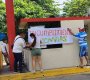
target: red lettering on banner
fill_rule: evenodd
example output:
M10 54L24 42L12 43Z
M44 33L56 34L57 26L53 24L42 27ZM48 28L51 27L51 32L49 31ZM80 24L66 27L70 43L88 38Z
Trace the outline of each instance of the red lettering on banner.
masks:
M61 30L57 30L57 34L60 35L61 35Z
M70 35L69 31L65 30L65 35Z
M44 36L47 36L48 34L48 30L44 30L43 34L44 32Z
M64 30L61 30L61 35L64 35Z
M48 32L48 36L52 36L53 34L53 30L49 30Z
M37 34L36 32L37 36L39 36L41 35L41 31L39 30L37 30Z
M44 36L43 31L44 33L43 29L41 32L41 36Z
M57 34L62 35L70 35L70 34L67 30L63 29L64 30L57 30Z
M56 36L57 34L57 30L55 28L54 33L53 35Z
M35 36L51 36L64 35L70 35L69 31L68 31L65 29L54 29L56 30L52 29L53 30L49 29L51 30L45 29L47 30L29 30L30 33L33 33L37 35Z

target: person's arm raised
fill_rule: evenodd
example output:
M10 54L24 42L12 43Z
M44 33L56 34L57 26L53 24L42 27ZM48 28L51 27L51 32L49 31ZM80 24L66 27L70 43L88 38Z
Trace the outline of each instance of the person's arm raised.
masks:
M67 29L70 33L71 35L75 35L70 28L67 28Z

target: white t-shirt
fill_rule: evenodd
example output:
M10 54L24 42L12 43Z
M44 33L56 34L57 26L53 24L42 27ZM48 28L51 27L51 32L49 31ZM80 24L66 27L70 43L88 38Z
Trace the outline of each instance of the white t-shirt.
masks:
M1 50L3 53L7 53L8 49L7 51L7 44L3 42L1 44Z
M36 37L36 46L35 44L34 48L41 48L40 45L40 38L38 37ZM34 39L32 37L29 42L29 43L33 43Z
M23 52L23 48L26 46L25 41L25 40L18 35L15 37L13 49L13 53L22 53Z

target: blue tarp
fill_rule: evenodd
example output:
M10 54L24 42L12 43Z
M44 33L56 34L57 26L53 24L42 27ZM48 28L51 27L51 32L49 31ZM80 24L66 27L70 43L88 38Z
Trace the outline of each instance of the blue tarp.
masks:
M0 33L0 41L7 36L6 35L5 33Z

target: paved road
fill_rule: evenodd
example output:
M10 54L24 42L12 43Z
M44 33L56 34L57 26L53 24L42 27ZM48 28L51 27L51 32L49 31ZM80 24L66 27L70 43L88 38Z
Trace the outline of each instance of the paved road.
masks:
M36 79L33 80L90 80L90 73L84 73L82 74L78 74L70 75L58 76L50 78L46 78ZM30 80L31 80L31 79L30 78Z

